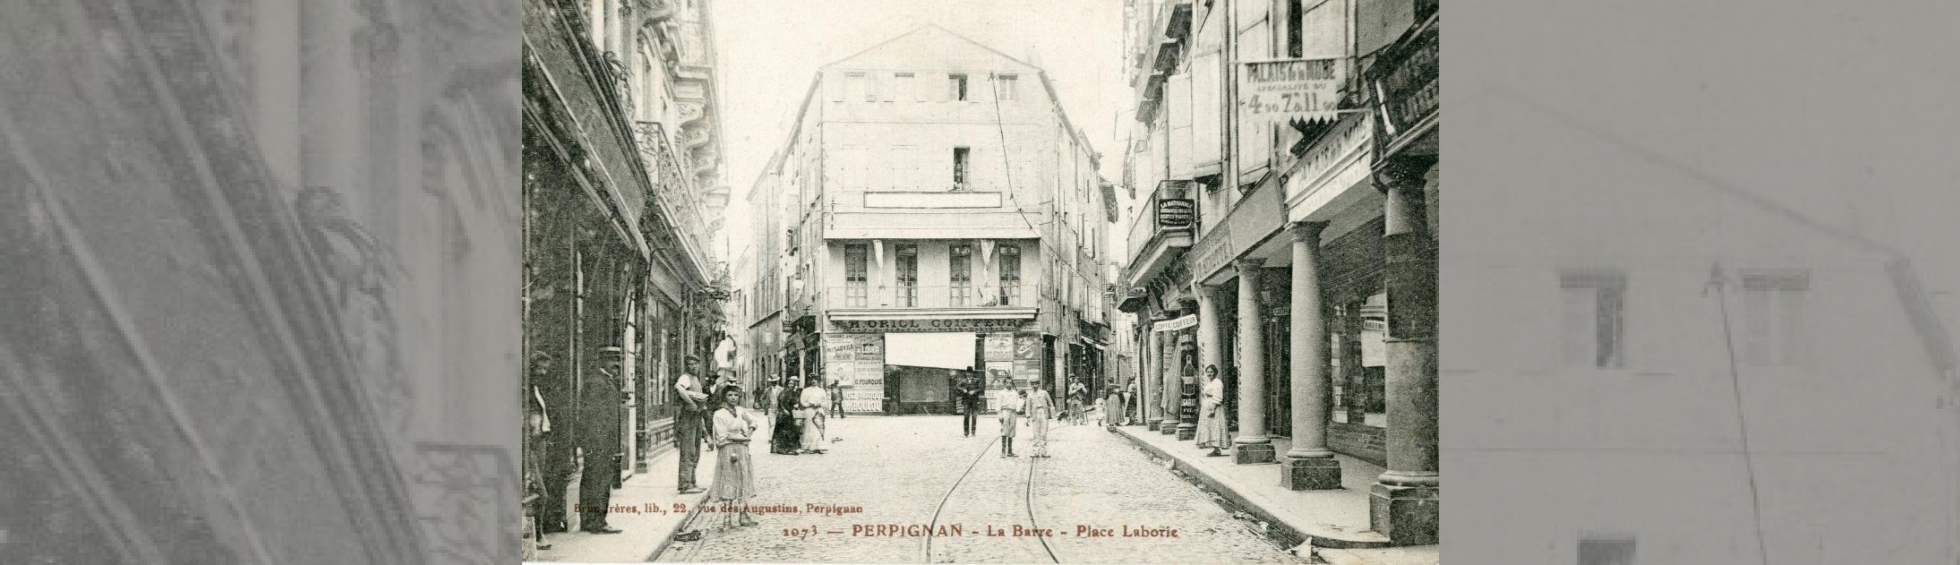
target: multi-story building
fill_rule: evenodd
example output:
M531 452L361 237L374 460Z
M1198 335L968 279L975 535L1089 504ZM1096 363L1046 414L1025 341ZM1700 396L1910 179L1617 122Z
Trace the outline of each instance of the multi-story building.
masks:
M1465 151L1470 162L1550 163L1517 184L1492 183L1471 202L1450 204L1477 246L1444 251L1453 275L1443 289L1442 366L1451 398L1451 429L1452 471L1486 477L1530 475L1508 488L1465 490L1466 506L1508 508L1506 535L1453 538L1449 549L1494 562L1623 562L1714 563L1951 563L1957 520L1952 395L1955 360L1951 340L1904 252L1809 206L1774 190L1736 186L1557 111L1501 99L1464 118L1479 132L1529 131L1539 141L1527 147L1475 147Z
M883 351L886 333L955 333L973 335L972 364L989 372L992 387L1042 385L1059 395L1070 377L1099 387L1107 339L1103 269L1108 224L1114 221L1113 189L1097 174L1098 156L1063 111L1043 70L935 26L926 26L821 68L784 143L748 197L758 225L758 285L780 284L785 303L756 308L756 325L778 315L785 331L782 365L791 376L817 375L843 384L845 410L879 413L891 403L926 402L945 391L886 382Z
M742 269L746 276L738 279L738 285L748 291L746 316L738 321L743 332L742 348L749 352L746 365L762 384L772 382L786 386L783 358L783 326L781 317L784 307L785 280L783 267L787 260L784 221L786 210L780 187L780 152L770 162L746 195L751 232L748 256L749 266Z
M612 488L644 467L651 452L669 445L674 409L671 386L689 355L709 366L721 336L719 300L726 298L727 270L713 254L727 192L720 184L721 156L712 45L713 29L704 6L697 2L526 0L523 27L523 109L525 240L525 390L529 409L550 416L552 432L525 452L526 468L542 488L528 508L550 532L574 527L577 493ZM601 371L611 362L620 362L619 375Z
M1434 2L1339 0L1308 2L1136 0L1129 3L1126 60L1137 96L1124 180L1139 203L1128 232L1122 309L1135 315L1150 429L1191 439L1199 422L1196 397L1202 369L1216 366L1227 384L1234 456L1238 464L1278 463L1279 480L1293 490L1341 490L1342 477L1362 473L1377 478L1369 493L1370 523L1312 535L1317 542L1408 545L1437 543L1438 496L1434 321L1434 184L1435 156L1433 107L1395 100L1395 161L1375 163L1380 128L1365 77L1381 51L1427 21L1433 30ZM1434 87L1434 57L1394 76L1397 95ZM1422 54L1419 46L1393 51Z

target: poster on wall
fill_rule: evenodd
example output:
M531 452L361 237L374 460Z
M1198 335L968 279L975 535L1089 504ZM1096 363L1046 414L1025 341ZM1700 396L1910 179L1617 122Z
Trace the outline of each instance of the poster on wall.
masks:
M882 412L884 358L883 353L883 336L879 334L824 334L824 374L826 381L837 381L844 390L845 410L852 412Z
M841 362L850 362L855 360L860 343L859 336L851 334L824 334L824 351L826 364Z
M1039 359L1041 349L1039 336L1032 334L1020 334L1015 337L1015 350L1014 359L1020 360L1031 359Z
M1006 361L1015 359L1016 347L1014 334L993 333L987 334L984 340L984 353L986 361Z
M998 408L1002 394L1012 394L1012 391L1024 385L1024 381L1018 378L1014 371L1014 361L997 361L988 363L986 369L986 396L989 410Z
M882 412L884 391L882 387L859 387L844 390L843 398L845 410L849 412Z
M855 373L853 377L858 386L865 387L876 387L882 392L884 373L884 366L866 361L861 361L857 364Z

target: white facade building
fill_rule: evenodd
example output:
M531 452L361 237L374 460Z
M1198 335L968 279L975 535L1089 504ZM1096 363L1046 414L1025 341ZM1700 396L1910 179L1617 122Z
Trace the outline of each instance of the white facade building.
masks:
M785 143L749 198L756 213L778 215L756 223L782 226L757 235L784 242L779 254L757 253L757 261L779 261L785 299L783 364L791 374L821 374L845 386L846 410L873 412L943 402L932 383L906 388L885 382L884 333L974 333L974 369L990 371L1001 386L1043 383L1059 394L1070 376L1084 376L1099 384L1107 337L1104 263L1109 225L1114 219L1111 190L1097 175L1098 156L1061 109L1043 70L937 27L929 25L822 68Z

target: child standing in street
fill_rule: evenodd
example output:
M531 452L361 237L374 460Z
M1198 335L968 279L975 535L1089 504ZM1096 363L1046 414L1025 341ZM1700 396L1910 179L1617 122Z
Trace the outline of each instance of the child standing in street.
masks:
M1011 392L1003 391L1003 400L997 408L1001 425L1002 458L1016 457L1013 451L1013 441L1019 422L1020 412L1024 404L1026 392L1023 390Z

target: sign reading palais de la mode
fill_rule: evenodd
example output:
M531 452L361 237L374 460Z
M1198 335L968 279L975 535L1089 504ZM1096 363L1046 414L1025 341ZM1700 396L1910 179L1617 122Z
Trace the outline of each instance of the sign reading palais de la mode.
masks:
M1310 121L1338 119L1340 94L1343 78L1338 59L1297 59L1245 63L1240 75L1240 114L1242 126L1255 126L1284 123L1296 118Z

